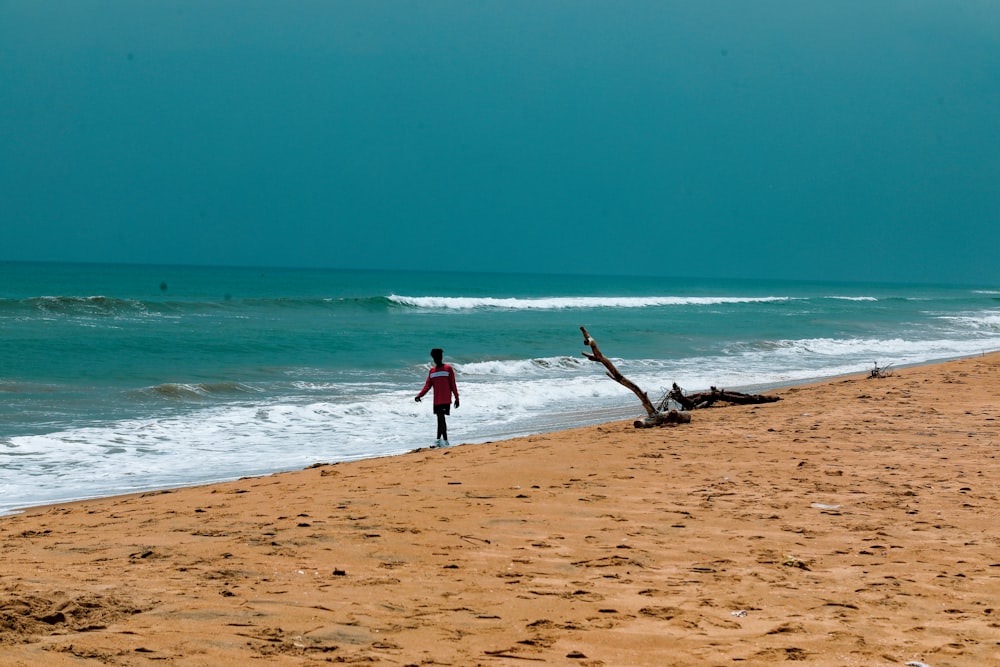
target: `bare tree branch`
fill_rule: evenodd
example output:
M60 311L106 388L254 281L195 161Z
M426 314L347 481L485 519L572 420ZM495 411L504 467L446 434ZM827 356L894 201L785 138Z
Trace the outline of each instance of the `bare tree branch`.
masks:
M582 352L583 356L592 361L600 363L606 367L608 376L612 379L633 392L638 397L649 417L654 417L659 413L653 405L647 394L631 381L624 377L611 361L601 353L595 340L590 336L585 327L580 327L584 337L584 344L590 347L592 353Z

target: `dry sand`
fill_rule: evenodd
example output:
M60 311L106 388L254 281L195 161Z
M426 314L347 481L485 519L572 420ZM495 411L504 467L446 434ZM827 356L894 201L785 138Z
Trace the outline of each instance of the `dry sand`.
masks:
M1000 355L897 370L889 379L853 377L779 391L780 403L696 410L691 425L643 431L622 422L483 445L458 446L207 486L38 508L0 519L0 665L306 665L335 662L381 665L770 665L794 660L810 665L1000 666Z

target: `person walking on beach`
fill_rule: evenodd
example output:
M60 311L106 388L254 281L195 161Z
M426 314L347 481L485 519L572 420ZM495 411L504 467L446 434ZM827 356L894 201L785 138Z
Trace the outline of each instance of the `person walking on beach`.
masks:
M454 369L448 364L443 363L443 349L435 348L431 350L430 355L434 362L434 366L429 370L427 378L422 389L415 398L415 402L420 402L422 397L433 387L433 411L437 418L437 434L435 443L433 447L448 447L446 416L450 414L451 397L454 393L454 405L457 409L460 404Z

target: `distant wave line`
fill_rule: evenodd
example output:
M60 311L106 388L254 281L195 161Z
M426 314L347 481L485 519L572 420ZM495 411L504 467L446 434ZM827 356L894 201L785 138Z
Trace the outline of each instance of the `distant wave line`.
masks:
M0 314L59 316L67 317L168 316L222 312L228 310L281 308L286 309L312 308L325 309L344 307L379 308L400 307L383 296L369 297L258 297L241 299L225 294L215 298L173 299L169 300L153 299L119 298L100 295L86 296L40 296L17 299L0 298Z
M190 299L122 298L99 295L87 296L40 296L16 299L0 298L0 315L40 313L51 316L176 316L247 309L322 309L358 308L369 310L408 308L459 311L464 310L556 310L614 308L629 309L667 307L690 307L836 300L850 302L867 302L892 301L895 297L833 295L795 296L688 296L666 295L630 296L547 296L535 297L445 296L441 295L413 296L393 293L387 296L350 296L262 297L240 298L227 294L214 298L202 296Z
M670 306L781 302L793 300L793 297L776 296L758 297L691 297L669 296L615 297L577 296L573 297L500 298L496 297L456 297L434 296L418 297L392 294L386 298L391 302L410 307L455 310L480 309L520 310L541 310L603 308L637 308Z

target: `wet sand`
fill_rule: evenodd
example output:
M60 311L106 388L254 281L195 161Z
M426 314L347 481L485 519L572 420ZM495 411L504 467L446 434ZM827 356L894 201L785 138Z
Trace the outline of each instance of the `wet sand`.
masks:
M639 430L620 422L482 445L459 446L212 485L37 508L0 519L0 665L305 665L343 662L376 665L769 665L790 661L819 666L924 664L933 667L1000 665L1000 353L899 371L881 380L861 375L777 391L779 403L695 410L691 425Z

